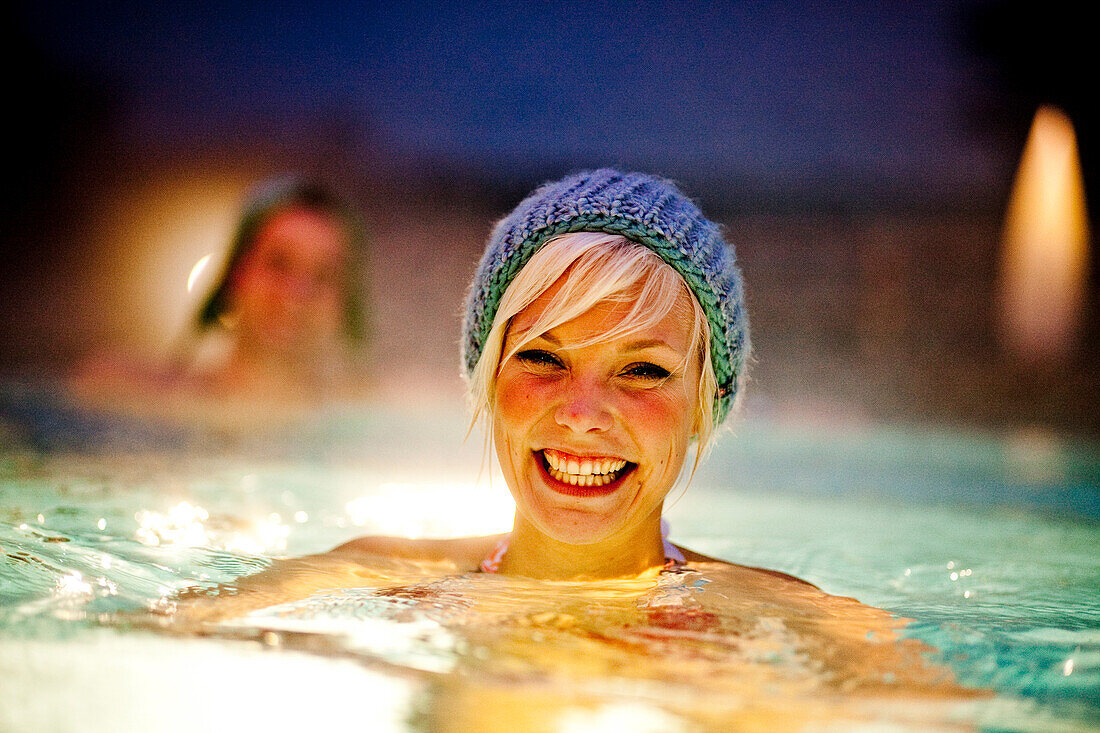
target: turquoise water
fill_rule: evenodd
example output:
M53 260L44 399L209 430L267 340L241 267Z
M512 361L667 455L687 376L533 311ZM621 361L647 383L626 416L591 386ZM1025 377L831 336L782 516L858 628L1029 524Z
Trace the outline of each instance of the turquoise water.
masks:
M469 642L449 620L458 607L446 590L431 603L345 592L312 609L305 627L285 625L301 613L282 612L279 634L184 635L133 619L172 608L178 590L227 583L267 567L273 557L318 553L361 533L450 536L506 530L511 509L499 478L484 472L479 436L460 442L465 425L459 411L441 416L380 411L368 418L329 420L306 428L295 439L252 451L148 452L40 451L14 444L0 456L0 552L0 730L184 730L200 724L278 730L371 720L379 730L418 730L415 711L427 688L454 679L455 650ZM669 510L673 540L709 555L790 572L836 595L850 596L913 620L906 633L932 645L934 661L949 666L964 685L995 691L967 718L986 730L1079 731L1100 729L1100 456L1091 447L1033 434L1004 438L933 430L788 426L750 419L725 436ZM592 731L663 720L646 694L617 691Z

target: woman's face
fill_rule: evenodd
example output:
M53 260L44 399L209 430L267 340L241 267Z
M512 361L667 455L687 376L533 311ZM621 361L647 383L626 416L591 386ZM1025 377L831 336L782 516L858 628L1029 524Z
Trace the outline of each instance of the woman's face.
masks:
M556 291L557 284L513 318L505 337L504 355L517 351L500 365L494 391L493 432L499 461L520 513L546 535L571 544L590 544L628 533L646 519L659 515L659 507L680 473L691 437L700 363L691 345L692 313L688 294L682 293L676 307L658 324L623 337L591 341L593 336L609 332L630 309L630 303L605 301L573 320L542 334L527 332Z
M233 274L230 298L232 311L237 320L239 336L251 347L282 358L306 358L339 336L343 315L343 282L348 254L347 237L340 225L325 215L304 209L290 208L273 215L258 231L249 250L241 260Z

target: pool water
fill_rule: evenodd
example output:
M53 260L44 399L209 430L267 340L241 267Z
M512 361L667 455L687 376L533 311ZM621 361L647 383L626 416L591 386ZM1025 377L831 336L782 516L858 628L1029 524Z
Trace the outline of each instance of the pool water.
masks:
M485 465L478 433L463 441L465 420L457 407L423 414L380 408L369 415L328 417L284 442L218 452L39 450L12 444L0 456L0 730L283 730L355 725L373 730L707 730L732 720L742 729L1083 731L1100 729L1100 455L1094 447L1035 434L1002 437L933 430L794 425L747 419L725 436L667 508L674 541L710 555L791 573L839 596L849 596L911 620L903 633L926 644L928 664L948 668L963 686L993 693L947 704L904 687L890 698L864 700L832 685L829 671L809 661L792 630L749 612L705 627L639 621L638 609L693 591L688 577L578 587L449 574L445 568L382 563L375 574L304 598L273 598L247 615L207 626L178 623L181 590L211 589L273 566L273 558L316 554L358 535L457 536L507 530L512 508L500 478ZM300 575L351 572L317 562L299 567Z

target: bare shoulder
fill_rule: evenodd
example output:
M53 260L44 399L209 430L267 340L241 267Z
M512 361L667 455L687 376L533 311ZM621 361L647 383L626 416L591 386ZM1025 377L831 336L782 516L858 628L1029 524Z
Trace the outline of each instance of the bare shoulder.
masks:
M787 573L771 569L733 563L684 550L685 559L706 578L714 596L737 598L744 602L765 604L771 609L785 609L804 618L828 619L837 622L838 633L859 635L870 631L889 638L907 624L908 620L888 611L869 605L849 596L832 594L812 583Z
M506 535L495 534L482 536L445 539L414 539L386 536L367 536L354 539L333 549L332 554L347 556L357 556L366 555L436 562L451 561L459 571L477 570L482 559L486 557Z
M800 578L780 571L732 563L685 551L685 559L707 579L708 601L724 605L723 599L737 599L738 604L765 607L771 612L819 625L818 632L828 629L828 635L835 638L849 638L858 641L870 634L882 639L892 639L908 623L908 619L844 595L836 595Z
M792 575L780 571L758 567L742 565L705 555L677 545L689 563L704 563L713 565L715 570L721 571L726 570L725 574L730 574L742 576L752 576L761 581L771 580L784 584L789 583L804 586L811 589L820 590L814 584Z
M505 535L501 534L467 538L420 540L396 537L372 536L357 538L321 554L275 560L265 569L213 589L199 588L181 593L178 599L177 621L184 623L203 623L238 617L257 609L303 599L315 593L347 588L383 588L421 582L426 576L439 577L477 570L481 561Z

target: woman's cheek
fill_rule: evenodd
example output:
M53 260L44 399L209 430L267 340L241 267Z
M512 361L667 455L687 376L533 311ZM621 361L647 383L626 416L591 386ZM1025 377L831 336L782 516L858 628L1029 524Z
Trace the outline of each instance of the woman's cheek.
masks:
M682 390L674 386L670 386L638 391L624 395L626 410L638 423L637 427L645 428L667 434L679 432L691 423L692 418L690 402Z
M511 425L520 425L533 419L541 408L545 408L551 393L547 380L533 375L506 371L498 377L496 392L495 416L498 421L502 420Z

